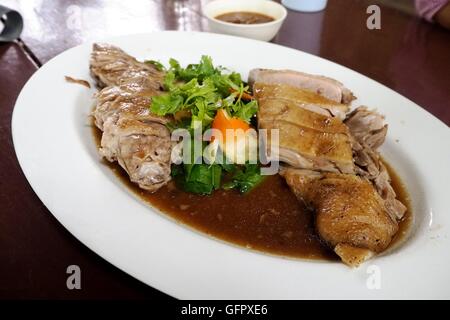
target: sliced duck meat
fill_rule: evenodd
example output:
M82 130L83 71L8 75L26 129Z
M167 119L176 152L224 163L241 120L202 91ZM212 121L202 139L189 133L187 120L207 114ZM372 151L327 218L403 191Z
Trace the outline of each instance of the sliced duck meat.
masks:
M260 118L258 124L260 129L267 129L274 130L278 130L279 138L279 142L278 146L270 145L271 149L279 150L278 156L280 160L296 167L324 171L353 173L353 158L348 136L340 133L331 133L323 132L308 128L282 120L275 120L264 118Z
M315 214L315 223L318 235L327 243L347 265L356 266L387 248L398 229L397 221L404 212L404 207L396 198L390 183L389 175L376 149L384 142L387 130L383 117L377 113L362 107L347 115L349 108L347 104L354 98L350 91L334 80L323 77L308 75L291 71L259 70L252 70L250 75L254 94L259 103L258 124L261 129L278 129L279 137L278 151L280 160L291 166L282 168L281 173L298 199L306 204Z
M273 84L255 83L253 87L253 91L257 100L259 101L267 99L272 99L289 101L304 109L324 115L336 117L340 119L344 119L350 107L347 105L335 102L311 91L301 89L285 84Z
M255 96L259 103L258 122L259 129L268 129L269 137L268 150L278 150L277 154L272 156L278 156L279 160L298 168L335 172L354 173L352 152L348 129L339 118L332 116L326 109L316 106L317 111L304 107L306 103L299 105L298 101L293 100L282 94L286 85L273 85L255 84ZM271 142L271 130L278 130L279 137L278 145L274 146ZM306 101L317 99L321 101L326 99L308 91L304 91L307 97ZM292 96L303 90L293 88L288 88ZM326 112L315 112L321 110Z
M355 99L353 93L338 81L327 77L317 75L313 75L296 71L288 70L252 69L249 74L249 83L252 85L256 83L275 84L286 84L298 88L314 92L334 102L348 104Z
M408 208L399 200L398 201L396 193L394 190L391 183L391 178L389 174L385 165L381 161L380 166L380 170L378 176L372 181L381 197L385 200L385 205L388 212L391 216L396 218L397 220L401 220L404 216Z
M152 97L161 93L164 73L156 69L153 65L140 62L117 47L106 45L99 45L95 44L92 51L90 70L99 87L104 87L95 95L96 103L93 113L96 126L103 131L99 153L109 161L117 161L130 177L131 181L136 183L142 188L154 192L170 180L171 153L173 146L169 131L165 125L171 119L167 117L161 117L151 113L150 108Z
M390 243L398 230L398 224L387 212L383 200L368 180L354 175L345 174L323 173L292 168L283 168L280 173L285 178L287 183L296 196L314 211L316 229L319 235L339 256L343 262L354 268L375 254L383 251Z
M339 119L335 117L330 117L330 115L313 112L305 108L298 107L298 105L290 100L276 99L262 99L258 97L259 108L257 116L262 119L269 119L288 122L306 128L312 129L316 131L334 134L343 134L348 135L349 133L348 127Z
M350 129L353 136L356 140L370 148L375 150L384 143L388 128L388 125L384 123L384 116L374 111L370 111L367 107L363 106L357 108L346 116L345 123Z
M352 149L353 149L356 171L359 175L366 178L372 182L385 203L386 208L391 217L399 220L402 219L407 209L405 205L398 200L395 192L391 184L391 179L387 170L381 159L377 149L384 142L387 131L387 126L384 122L384 117L376 112L368 110L367 107L359 107L349 114L345 122L351 132L352 140Z

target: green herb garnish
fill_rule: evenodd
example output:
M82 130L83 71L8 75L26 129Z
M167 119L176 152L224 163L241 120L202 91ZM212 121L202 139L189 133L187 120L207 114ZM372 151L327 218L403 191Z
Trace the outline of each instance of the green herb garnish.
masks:
M177 60L173 59L169 61L170 67L166 74L164 81L164 87L167 93L152 98L151 111L156 114L162 116L169 114L174 114L183 110L189 110L192 114L192 122L201 120L203 128L206 128L212 121L218 109L225 108L231 116L238 117L248 122L256 114L258 107L256 101L244 102L241 98L243 93L249 89L244 85L238 73L224 73L225 69L220 67L214 67L211 58L203 55L199 64L190 64L186 68L182 68Z
M185 191L200 194L211 194L215 190L219 189L221 184L222 170L222 166L215 164L210 165L204 164L189 164L187 165L182 165L172 166L172 174L176 179L176 181Z
M230 182L224 184L223 188L227 190L232 189L238 189L241 193L245 193L249 191L261 183L265 179L261 174L260 168L258 164L246 164L243 169L237 169Z
M183 128L192 131L196 125L201 125L203 130L209 128L218 110L224 108L231 117L237 117L249 123L259 109L256 101L251 99L248 88L242 80L240 74L229 71L222 67L215 67L210 57L202 56L199 64L191 64L183 68L177 60L171 58L169 62L170 67L166 70L160 62L154 61L145 61L166 72L163 85L166 93L152 98L151 111L159 116L174 115L181 111L188 114L187 118L169 123L168 128L172 131L178 128ZM179 186L185 191L200 194L209 194L222 187L226 189L235 189L244 194L259 184L263 179L260 173L259 164L238 165L234 164L219 164L215 159L216 163L209 164L201 163L184 164L172 166L172 175ZM206 147L206 143L202 143L202 151ZM224 177L227 182L223 184Z

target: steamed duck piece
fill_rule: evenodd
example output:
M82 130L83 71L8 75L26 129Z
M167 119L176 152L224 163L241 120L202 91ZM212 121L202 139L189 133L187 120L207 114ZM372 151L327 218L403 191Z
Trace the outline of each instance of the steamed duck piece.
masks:
M90 70L92 75L97 81L97 85L103 89L95 96L97 99L97 105L93 113L95 118L97 127L103 131L103 124L109 117L113 117L116 121L121 117L128 117L144 119L149 118L149 120L159 119L157 122L166 123L169 119L151 114L148 108L151 102L152 97L162 93L162 89L164 76L164 72L158 70L153 65L140 62L127 54L119 48L110 45L102 44L94 44L90 62Z
M169 131L165 125L170 119L153 115L148 108L151 101L148 97L128 93L121 87L106 87L96 94L97 103L94 111L95 121L98 127L103 130L99 153L110 162L117 161L128 173L132 182L138 183L141 188L154 191L170 180L170 155L172 148Z
M101 88L108 86L120 85L129 82L130 89L134 87L137 91L152 89L157 91L162 90L162 85L164 77L164 72L160 71L153 65L140 62L133 57L129 55L119 48L108 44L94 44L90 62L90 71L92 76L96 81L98 86Z
M161 93L162 84L164 73L157 70L154 66L139 62L118 48L108 45L101 45L95 44L91 55L90 70L99 87L104 87L95 95L96 103L93 114L96 126L103 131L101 142L100 154L109 161L117 161L130 177L131 181L136 183L142 188L154 192L170 180L170 156L173 144L170 138L170 131L164 126L171 118L157 116L151 113L150 107L152 97Z
M314 211L316 230L321 238L326 242L347 265L355 267L371 257L376 253L382 252L390 243L398 229L397 221L390 216L386 210L385 203L369 181L355 175L327 173L321 173L313 171L290 168L283 168L280 173L285 178L287 183L299 200L303 202Z
M144 121L125 117L120 119L115 123L108 121L105 123L101 143L100 154L110 162L117 161L120 165L128 174L132 182L136 183L143 189L151 191L155 191L167 183L170 179L171 168L170 166L172 145L170 139L170 133L163 124L156 122L152 122L148 123Z
M326 108L322 108L323 104L309 104L316 101L333 103L317 94L285 85L268 85L256 83L254 87L254 94L259 104L258 121L259 128L264 129L278 129L279 136L278 155L280 160L298 168L343 173L354 173L353 158L349 133L348 129L339 118L331 116ZM342 113L349 107L343 105ZM300 104L299 97L305 98Z
M351 132L355 166L357 174L371 181L380 195L386 203L386 208L391 217L399 220L402 219L406 211L405 205L398 200L395 192L391 184L391 179L387 170L381 159L377 150L384 142L388 127L384 122L384 117L376 112L368 110L367 107L359 107L349 114L345 122Z
M115 123L121 118L125 117L129 118L140 119L147 122L152 122L152 121L165 124L171 119L167 117L162 117L155 115L150 111L149 106L152 100L152 97L160 92L144 92L146 91L137 92L129 91L128 85L114 86L109 86L104 88L95 94L96 102L96 106L92 113L94 117L96 126L103 131L104 123L109 120Z
M269 84L257 82L253 85L253 91L257 100L259 101L266 100L279 100L288 101L304 109L327 116L333 116L343 120L349 110L349 105L342 104L326 98L314 92L307 90L298 88L291 85L283 84Z
M256 83L275 84L286 84L294 87L300 89L311 91L320 95L328 99L338 103L348 104L355 99L353 93L338 81L327 77L317 75L313 75L296 71L288 70L254 69L250 71L249 80L250 86Z

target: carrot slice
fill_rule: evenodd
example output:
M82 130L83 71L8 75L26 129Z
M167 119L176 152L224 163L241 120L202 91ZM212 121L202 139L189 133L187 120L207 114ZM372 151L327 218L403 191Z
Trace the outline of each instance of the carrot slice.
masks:
M227 130L235 130L241 129L245 132L250 128L249 124L242 120L238 118L234 117L230 117L225 109L220 109L217 113L214 119L212 124L212 128L219 130L222 134L225 141ZM214 135L211 140L214 141Z
M211 142L218 140L218 144L216 143L221 148L228 159L232 161L232 163L243 164L249 159L256 159L257 149L253 148L256 144L257 140L256 131L252 131L250 125L246 122L236 117L230 117L226 110L220 109L217 113L213 121L212 126L216 131L212 133Z

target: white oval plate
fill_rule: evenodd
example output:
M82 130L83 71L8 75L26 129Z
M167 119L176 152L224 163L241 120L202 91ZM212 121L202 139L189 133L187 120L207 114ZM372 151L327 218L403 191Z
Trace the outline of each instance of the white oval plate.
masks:
M184 64L198 61L202 54L210 55L216 63L240 72L246 78L251 67L286 68L332 77L341 81L361 99L357 103L375 107L386 116L390 131L381 152L400 175L411 196L415 220L411 236L400 248L377 258L354 270L338 263L286 259L254 252L215 240L177 223L138 200L106 167L100 164L88 119L94 90L65 82L64 75L82 79L90 79L88 66L92 43L84 44L66 51L45 64L26 84L17 100L12 119L13 140L19 162L31 186L54 216L78 239L112 264L145 283L177 298L240 299L343 299L450 298L450 247L449 230L450 132L447 126L412 102L380 84L347 68L309 54L268 43L228 36L204 33L159 32L151 34L132 35L103 40L118 46L139 59L158 59L166 63L171 56Z

